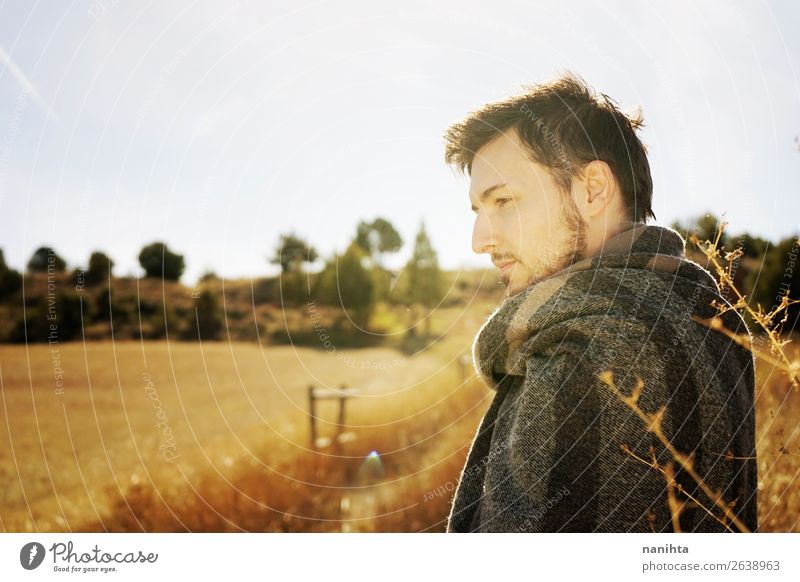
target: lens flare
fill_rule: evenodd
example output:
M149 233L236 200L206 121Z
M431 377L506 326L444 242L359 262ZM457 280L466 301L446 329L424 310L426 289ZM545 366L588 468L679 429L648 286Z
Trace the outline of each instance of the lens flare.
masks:
M382 460L380 455L376 450L372 450L364 459L359 472L363 477L372 478L379 478L383 476L384 470Z

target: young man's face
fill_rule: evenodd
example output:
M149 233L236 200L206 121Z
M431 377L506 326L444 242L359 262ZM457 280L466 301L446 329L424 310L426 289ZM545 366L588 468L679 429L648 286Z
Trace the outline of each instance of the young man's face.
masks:
M517 294L532 284L583 258L586 250L586 226L572 198L560 190L546 168L532 161L515 130L510 130L487 144L476 153L471 170L470 199L473 210L476 214L472 242L474 252L490 254L492 261L500 270L500 277L506 288L506 295Z

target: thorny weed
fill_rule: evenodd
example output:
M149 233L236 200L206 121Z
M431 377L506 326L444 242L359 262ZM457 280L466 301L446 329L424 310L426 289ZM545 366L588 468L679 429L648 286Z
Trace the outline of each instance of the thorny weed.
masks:
M708 319L697 317L692 317L698 322L723 333L738 344L748 349L758 358L782 370L787 374L789 381L794 388L800 390L800 361L791 361L784 347L792 341L788 338L781 339L782 329L787 320L790 306L800 303L800 299L791 299L787 292L782 295L779 303L768 312L758 303L754 309L743 294L736 286L733 279L733 269L744 251L739 247L731 251L722 251L719 244L727 222L720 222L714 241L700 241L695 233L691 235L690 240L707 258L718 278L721 292L730 291L736 302L727 305L716 301L712 304L720 315L732 310L748 314L762 329L769 343L769 352L758 348L749 334L737 334L723 326L721 318L717 316Z

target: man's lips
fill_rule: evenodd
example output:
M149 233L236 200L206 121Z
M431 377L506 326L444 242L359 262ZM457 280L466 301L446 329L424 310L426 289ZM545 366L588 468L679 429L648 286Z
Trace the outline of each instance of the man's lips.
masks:
M505 272L505 271L516 263L516 261L512 260L513 261L508 261L500 263L497 264L497 266L500 270L501 272Z

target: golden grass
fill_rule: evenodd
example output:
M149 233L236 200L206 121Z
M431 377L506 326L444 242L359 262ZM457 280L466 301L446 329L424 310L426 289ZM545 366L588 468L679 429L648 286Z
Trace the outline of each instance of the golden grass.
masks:
M491 302L468 309L445 309L437 313L434 331L450 333L423 353L413 357L385 348L330 352L290 346L264 347L251 343L137 342L70 343L57 346L0 346L2 394L0 465L5 485L0 510L3 531L353 531L443 529L449 495L425 502L424 493L444 482L457 480L471 436L488 402L489 392L473 378L463 384L456 357L468 349L472 331ZM306 389L310 383L335 387L343 383L362 389L364 396L348 404L347 428L358 435L354 441L316 453L309 450ZM320 406L320 433L331 434L336 430L334 406ZM64 379L63 394L55 393L53 355L57 352ZM368 453L378 451L383 466L376 472ZM161 409L170 433L157 426Z

